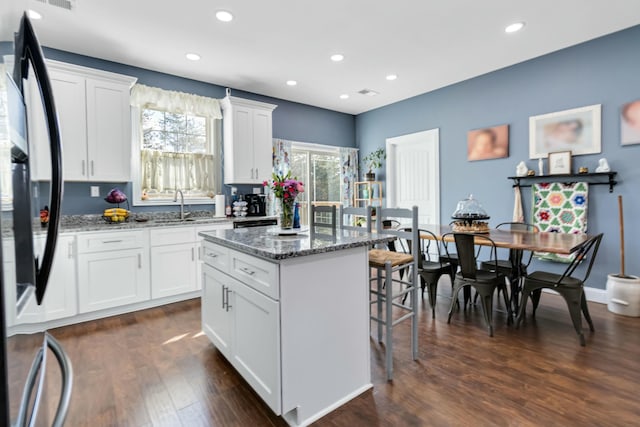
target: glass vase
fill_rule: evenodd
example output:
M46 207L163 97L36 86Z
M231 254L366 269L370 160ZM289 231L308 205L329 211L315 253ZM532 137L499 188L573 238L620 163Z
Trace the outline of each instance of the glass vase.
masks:
M280 225L281 229L286 230L293 228L294 216L295 199L290 199L286 201L281 199L280 202Z

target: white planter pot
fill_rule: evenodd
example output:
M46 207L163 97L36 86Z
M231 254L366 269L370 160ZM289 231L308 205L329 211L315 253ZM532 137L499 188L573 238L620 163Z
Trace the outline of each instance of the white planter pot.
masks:
M610 274L608 278L606 287L607 291L608 310L614 313L634 317L640 317L640 278L636 276L631 276L628 278L623 278Z

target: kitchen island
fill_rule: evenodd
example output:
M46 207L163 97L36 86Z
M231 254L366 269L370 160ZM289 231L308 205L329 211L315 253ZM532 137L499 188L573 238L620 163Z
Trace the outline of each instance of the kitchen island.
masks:
M238 371L276 414L280 415L291 425L307 425L371 388L369 325L368 249L373 244L391 241L393 237L357 231L338 230L334 237L312 236L308 233L280 236L275 227L257 227L248 229L221 230L199 233L204 239L202 310L203 330L217 348Z

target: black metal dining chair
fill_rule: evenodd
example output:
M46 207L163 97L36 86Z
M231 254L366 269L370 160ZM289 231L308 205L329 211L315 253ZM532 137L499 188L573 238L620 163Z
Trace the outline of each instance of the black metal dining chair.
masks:
M449 263L443 261L440 250L440 246L434 233L424 229L417 229L421 239L419 244L420 252L420 256L418 260L418 272L421 284L421 294L424 299L425 288L427 289L429 303L432 310L432 318L435 318L435 309L437 298L437 288L440 277L444 274L450 274L451 266ZM410 253L412 245L410 240L400 239L400 249L404 252ZM411 228L406 227L400 229L407 232L412 232ZM430 238L424 236L429 234Z
M527 298L531 297L533 304L533 317L539 305L542 289L547 288L556 291L565 299L573 325L578 335L581 346L586 345L582 327L581 313L584 315L592 332L594 328L584 292L584 284L588 278L593 266L603 235L602 233L592 237L582 244L574 253L573 259L564 272L560 274L543 271L536 271L525 277L522 292L522 299L516 323L516 329L525 318ZM585 261L590 256L584 276L580 278L573 275L581 262Z
M457 252L460 270L455 276L453 293L448 318L448 324L450 322L459 291L465 287L473 287L480 296L484 318L488 328L489 336L493 336L493 296L496 289L501 289L503 296L508 318L508 325L512 320L511 309L506 290L505 276L497 270L496 246L494 241L484 234L470 233L447 233L442 236L442 240L453 237ZM491 252L494 256L493 260L494 264L491 270L477 269L477 263L475 247L477 240L484 240L481 244L491 247Z
M497 259L497 265L498 271L504 274L509 281L511 294L510 298L513 312L518 312L519 306L519 296L522 286L522 282L527 273L527 269L531 262L533 256L533 252L529 250L529 255L525 262L524 251L516 249L509 249L509 254L508 259ZM521 222L505 222L497 225L495 228L504 230L528 232L539 232L539 228L535 225ZM489 270L495 265L490 261L482 261L479 268Z

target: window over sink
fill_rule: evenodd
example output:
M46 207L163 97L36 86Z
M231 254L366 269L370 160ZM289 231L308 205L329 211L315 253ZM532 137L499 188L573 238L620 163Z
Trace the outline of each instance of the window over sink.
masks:
M206 204L213 203L213 196L220 191L221 183L220 123L222 117L217 99L147 87L143 85L135 85L132 91L133 155L133 205L152 205L173 204L175 191L182 190L186 204Z

